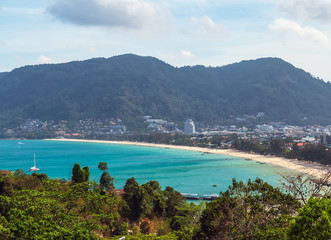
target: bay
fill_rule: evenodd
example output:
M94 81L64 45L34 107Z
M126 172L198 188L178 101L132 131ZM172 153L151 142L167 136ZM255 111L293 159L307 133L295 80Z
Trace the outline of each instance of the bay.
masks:
M90 170L90 179L98 181L102 173L97 167L99 162L107 162L110 175L115 178L115 188L122 188L128 178L135 177L137 181L141 184L145 183L151 180L157 180L163 188L166 186L170 186L179 191L187 193L210 194L226 190L231 183L233 178L245 181L259 177L273 185L279 185L280 174L287 174L289 170L275 166L266 164L261 164L255 161L248 161L244 159L230 156L215 154L204 154L200 152L185 150L128 145L101 143L70 142L37 140L0 140L0 169L4 169L13 170L22 169L26 172L33 164L33 155L36 154L37 167L41 169L38 173L45 173L52 178L64 178L68 181L72 174L72 169L75 163L79 163L81 167L88 166Z

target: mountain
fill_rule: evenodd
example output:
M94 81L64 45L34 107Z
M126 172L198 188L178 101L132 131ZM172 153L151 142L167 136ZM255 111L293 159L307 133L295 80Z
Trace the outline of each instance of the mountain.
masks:
M0 79L6 75L8 73L6 72L0 72Z
M221 67L211 67L197 66L176 68L155 58L127 54L106 59L102 58L59 64L51 64L21 67L10 72L0 74L0 114L2 122L6 123L10 120L29 118L37 118L43 120L68 120L72 119L120 117L122 119L134 119L144 115L150 115L168 120L183 121L188 117L198 121L213 123L222 122L230 116L255 115L259 112L265 112L265 121L286 121L290 123L301 124L310 123L331 124L331 84L315 78L308 73L278 58L267 58L245 61Z

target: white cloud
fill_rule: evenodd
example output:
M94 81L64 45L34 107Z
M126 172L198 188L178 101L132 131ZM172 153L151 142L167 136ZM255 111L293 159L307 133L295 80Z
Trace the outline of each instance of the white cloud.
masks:
M328 37L320 31L314 28L308 27L303 27L298 24L298 23L284 19L278 19L268 26L269 29L274 31L278 31L282 33L289 34L293 34L302 37L306 37L318 42L327 43L328 41Z
M180 57L184 58L185 59L190 59L195 57L196 56L189 51L183 50L181 50L180 53Z
M223 33L224 33L225 29L220 25L215 23L211 18L207 16L204 16L200 18L191 18L192 23L193 23L201 27L205 30L211 32L218 33L216 34Z
M158 4L149 0L54 0L54 2L48 9L49 13L55 17L63 21L79 25L90 25L112 27L122 27L135 29L139 29L148 26L162 23L169 17L169 13L161 8Z
M39 61L39 63L44 64L52 63L52 61L53 63L52 58L42 55L40 55L38 59Z
M88 52L93 53L97 53L98 51L98 49L96 48L90 48L89 47Z
M298 18L296 19L309 20L314 19L327 23L331 23L331 1L329 0L278 0L278 10L286 14L291 17Z
M190 51L185 50L181 50L175 53L158 54L158 58L162 59L167 62L171 62L171 64L176 65L182 65L180 66L186 65L190 65L195 64L196 59L197 61L197 56L190 52Z
M191 33L198 35L202 35L211 34L217 37L224 36L226 33L225 27L224 29L223 26L214 22L211 18L207 16L204 16L199 18L193 17L190 19L191 21L192 26L190 27L191 31Z

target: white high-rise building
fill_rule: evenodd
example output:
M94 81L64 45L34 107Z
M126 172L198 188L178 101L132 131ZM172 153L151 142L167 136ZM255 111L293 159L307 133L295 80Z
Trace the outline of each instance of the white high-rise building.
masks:
M187 119L185 123L184 124L184 134L195 134L195 125L192 119Z

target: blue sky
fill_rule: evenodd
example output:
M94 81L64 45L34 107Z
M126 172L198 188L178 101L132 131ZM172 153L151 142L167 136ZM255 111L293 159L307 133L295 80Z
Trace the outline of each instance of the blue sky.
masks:
M154 56L174 66L196 65L219 66L243 60L265 57L279 57L327 81L331 81L331 68L329 64L331 57L331 0L325 0L35 0L31 1L21 0L0 0L0 71L10 71L16 67L46 63L56 63L100 57L109 57L121 54L130 53L146 56Z

